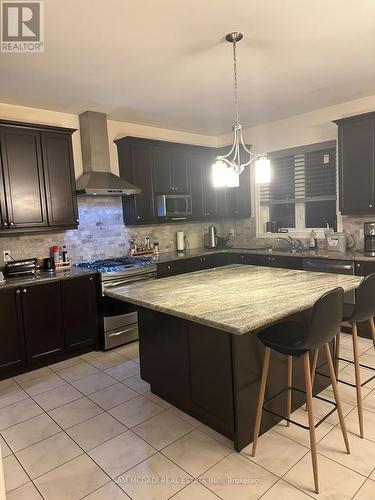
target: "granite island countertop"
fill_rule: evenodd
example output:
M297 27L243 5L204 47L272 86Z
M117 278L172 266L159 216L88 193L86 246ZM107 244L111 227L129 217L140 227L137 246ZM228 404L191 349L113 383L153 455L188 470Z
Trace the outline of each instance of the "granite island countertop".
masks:
M309 272L294 270L243 265L230 265L223 267L174 276L144 283L135 284L105 291L105 295L143 307L158 311L239 335L267 326L287 316L310 308L321 295L330 289L340 286L346 291L351 291L358 287L363 278L345 275Z

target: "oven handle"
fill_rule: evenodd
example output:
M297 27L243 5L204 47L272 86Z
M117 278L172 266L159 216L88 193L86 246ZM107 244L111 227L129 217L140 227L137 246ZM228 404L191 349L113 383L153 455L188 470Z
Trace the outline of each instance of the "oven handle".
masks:
M113 288L121 286L125 286L127 285L149 280L156 279L156 273L150 273L145 276L132 279L127 278L127 279L111 282L110 283L104 282L102 284L103 290L107 289L108 288Z

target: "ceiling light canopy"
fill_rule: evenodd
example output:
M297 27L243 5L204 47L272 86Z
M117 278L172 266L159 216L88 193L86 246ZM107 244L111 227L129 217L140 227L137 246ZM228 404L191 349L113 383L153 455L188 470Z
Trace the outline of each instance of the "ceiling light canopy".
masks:
M237 187L239 184L239 175L243 172L246 167L255 162L255 179L257 183L263 183L270 182L271 175L270 166L270 162L265 153L259 154L252 153L245 143L243 137L242 126L239 119L238 86L237 63L237 44L243 37L242 32L232 32L226 35L225 39L233 45L234 92L234 123L232 128L233 132L233 144L230 150L226 155L218 156L213 166L213 178L215 187Z

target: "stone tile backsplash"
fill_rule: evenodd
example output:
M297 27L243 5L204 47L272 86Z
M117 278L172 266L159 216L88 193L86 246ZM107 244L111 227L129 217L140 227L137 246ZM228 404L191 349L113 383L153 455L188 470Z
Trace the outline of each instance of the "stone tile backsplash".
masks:
M66 245L73 262L78 262L127 255L130 245L130 239L134 239L139 242L143 242L145 237L149 236L151 242L160 242L161 252L172 251L176 249L176 232L180 230L185 231L191 248L203 247L204 234L211 222L176 224L165 224L135 227L124 226L121 199L110 197L78 197L78 203L80 223L77 230L18 236L6 236L0 237L0 262L2 263L3 251L9 250L14 259L20 259L28 257L44 257L49 255L50 249L54 244ZM219 235L223 233L218 221L213 222L218 227ZM235 222L230 226L234 227Z

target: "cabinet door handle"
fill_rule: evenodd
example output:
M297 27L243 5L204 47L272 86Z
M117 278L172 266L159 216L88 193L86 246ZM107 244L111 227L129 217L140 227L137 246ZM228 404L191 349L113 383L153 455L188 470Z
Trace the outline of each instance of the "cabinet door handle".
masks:
M93 277L91 277L90 276L89 281L92 281L93 279Z
M26 294L27 293L27 289L23 289L23 293Z
M9 225L7 224L9 223L5 222L4 221L3 226L7 227Z
M10 222L9 224L10 226L14 226L15 225L14 222Z
M17 288L16 294L20 294L22 292L18 289Z
M170 264L169 266L168 264L167 269L169 269L170 271L171 267Z
M373 204L371 204L370 203L369 208L373 208Z

